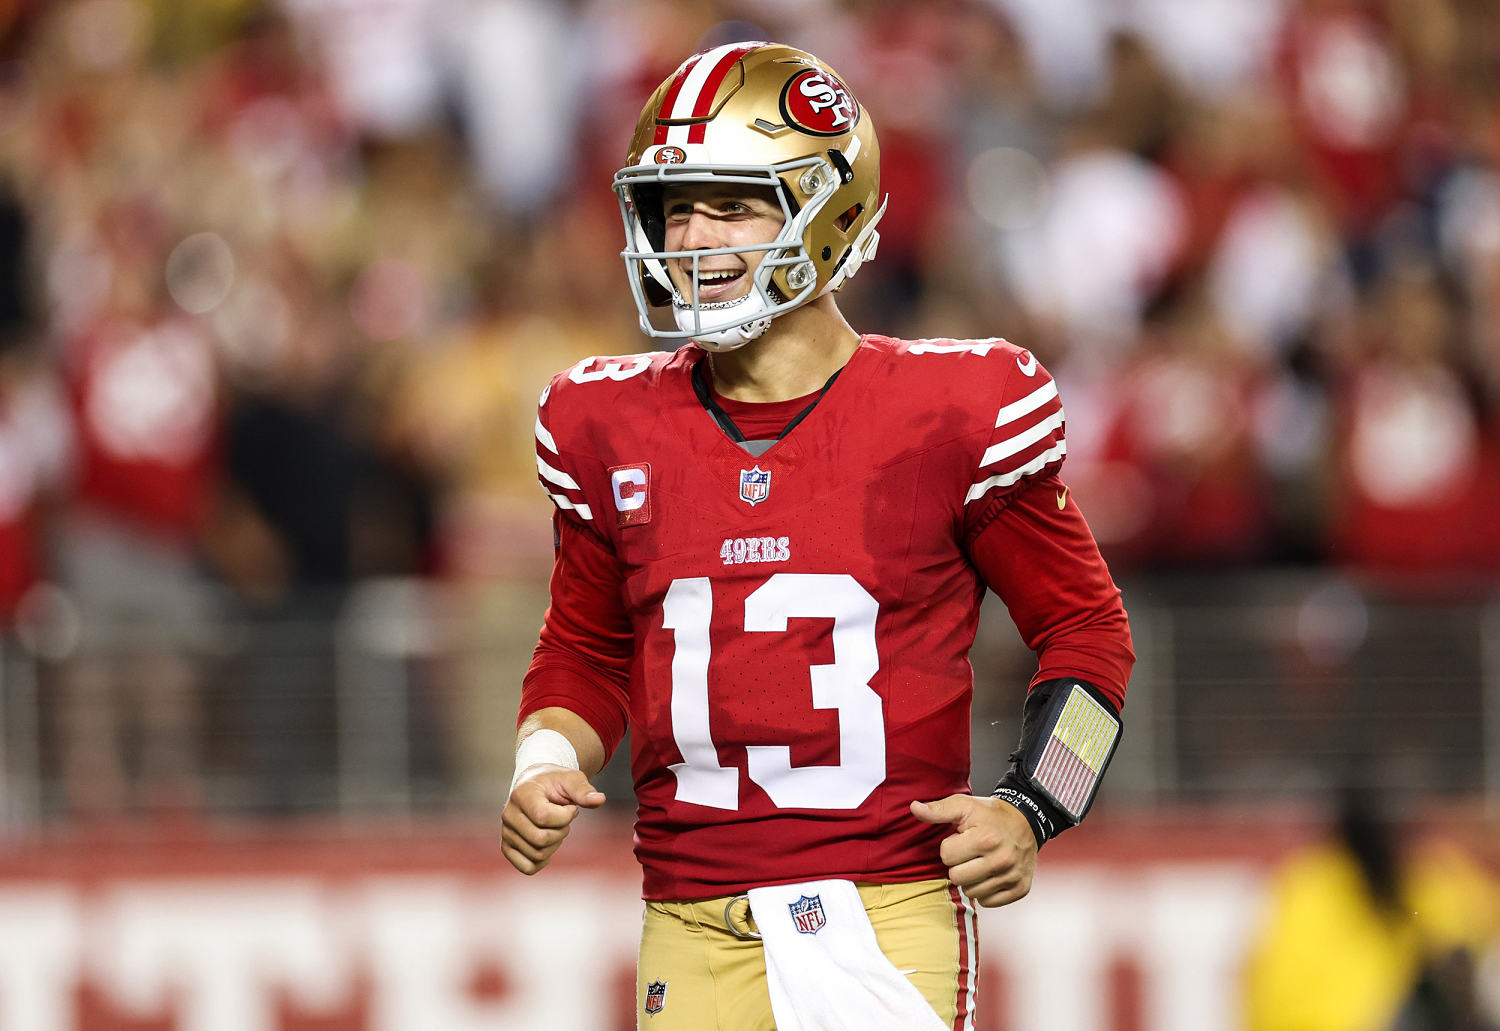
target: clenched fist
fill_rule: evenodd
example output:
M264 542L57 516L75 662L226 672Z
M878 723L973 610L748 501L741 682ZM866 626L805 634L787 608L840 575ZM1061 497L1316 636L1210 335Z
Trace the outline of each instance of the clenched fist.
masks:
M942 840L939 857L949 869L949 878L983 907L997 907L1016 901L1029 893L1036 866L1037 850L1036 838L1027 820L1015 807L1001 799L955 794L933 802L914 801L910 804L913 815L927 824L953 824L956 832Z
M581 771L550 764L539 764L526 771L513 787L502 815L502 854L522 874L533 875L544 868L567 836L572 822L582 808L596 809L606 801L604 794L595 789Z

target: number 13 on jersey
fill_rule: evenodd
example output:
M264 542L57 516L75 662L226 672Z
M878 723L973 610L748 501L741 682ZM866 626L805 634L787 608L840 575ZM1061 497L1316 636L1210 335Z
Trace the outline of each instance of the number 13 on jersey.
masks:
M832 618L833 663L809 666L812 708L837 710L840 763L827 766L792 766L789 746L770 743L746 746L747 775L781 808L854 809L864 802L886 776L885 730L882 701L869 684L880 666L875 639L879 602L849 575L777 573L745 599L744 630L748 633L785 633L790 618ZM739 770L721 765L710 727L709 669L711 658L712 587L708 577L673 580L663 602L664 628L673 632L675 648L671 668L671 718L674 740L684 760L670 767L677 778L676 800L727 810L739 809ZM788 694L806 690L804 684L787 684Z

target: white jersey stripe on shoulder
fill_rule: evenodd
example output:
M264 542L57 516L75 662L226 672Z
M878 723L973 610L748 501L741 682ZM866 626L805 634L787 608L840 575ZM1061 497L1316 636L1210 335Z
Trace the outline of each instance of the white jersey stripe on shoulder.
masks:
M538 455L536 459L539 474L545 480L563 488L575 490L580 489L578 483L567 473L557 469L547 463Z
M538 415L535 424L535 436L537 441L548 450L554 454L560 454L555 440L552 435L542 423Z
M562 495L549 493L549 496L559 508L576 511L584 520L593 520L591 509L587 504L574 502Z
M965 498L965 504L982 496L989 490L995 487L1010 486L1026 476L1039 471L1047 465L1062 458L1066 453L1066 441L1060 441L1056 446L1044 452L1031 461L1017 469L990 477L971 486Z
M1012 456L1041 441L1060 427L1064 421L1064 412L1061 409L1022 432L991 445L984 453L979 464L980 469Z
M994 425L998 427L1033 411L1057 396L1056 382L1050 380L1026 396L1001 408Z

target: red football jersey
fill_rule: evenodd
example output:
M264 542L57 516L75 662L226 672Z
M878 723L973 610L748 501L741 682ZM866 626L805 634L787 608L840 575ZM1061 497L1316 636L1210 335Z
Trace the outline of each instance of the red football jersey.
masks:
M1082 675L1122 699L1130 646L1117 591L1055 471L1065 452L1063 412L1053 380L1031 354L1004 341L903 341L868 335L826 394L794 429L757 458L728 438L695 393L691 372L705 353L694 344L673 352L590 359L557 376L543 394L536 430L540 479L557 505L560 548L550 607L523 699L521 717L552 704L570 708L589 721L612 750L629 718L638 813L636 844L648 898L710 898L756 885L825 877L888 882L944 876L937 843L950 831L912 817L908 803L968 791L972 645L986 584L1000 591L1028 642L1045 653L1039 676Z

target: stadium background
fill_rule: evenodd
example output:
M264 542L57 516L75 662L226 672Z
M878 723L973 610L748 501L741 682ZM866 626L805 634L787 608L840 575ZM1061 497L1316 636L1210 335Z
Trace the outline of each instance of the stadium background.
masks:
M601 777L611 805L583 821L553 870L528 881L506 869L496 846L519 684L545 600L550 516L530 463L534 398L550 373L588 354L638 352L610 181L645 95L688 52L736 38L778 38L825 56L878 119L890 205L879 256L844 293L855 327L908 336L1004 336L1035 350L1059 379L1069 412L1068 479L1125 591L1139 650L1123 748L1089 828L1048 846L1031 899L985 916L982 1027L1192 1031L1385 1027L1417 974L1500 1021L1500 5L1488 0L759 0L8 0L0 8L0 1023L2 1031L474 1031L629 1028L638 880L629 852L629 780L617 762ZM1321 847L1356 787L1401 847L1395 875L1422 905L1347 909L1289 918L1299 878L1348 872ZM996 605L976 646L976 786L996 778L1012 740L1029 658Z

